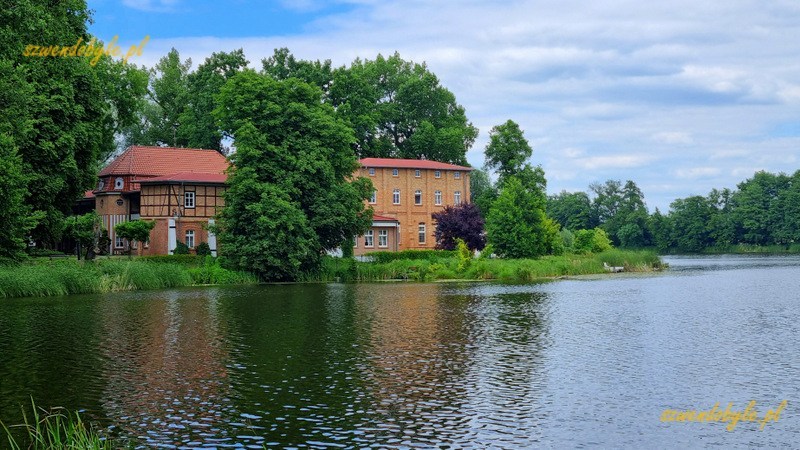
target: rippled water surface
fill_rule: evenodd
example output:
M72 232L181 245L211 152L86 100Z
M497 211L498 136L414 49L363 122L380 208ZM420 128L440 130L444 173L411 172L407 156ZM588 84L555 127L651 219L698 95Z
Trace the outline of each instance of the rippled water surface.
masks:
M42 299L0 300L0 420L11 424L21 421L20 406L33 397L41 406L63 406L80 411L109 429L112 435L146 446L177 447L423 447L442 446L483 448L584 447L597 446L619 448L723 446L800 446L800 257L732 257L668 258L671 269L661 274L601 276L530 285L506 285L490 283L440 284L285 285L180 290ZM663 409L711 409L716 402L742 410L753 399L760 417L786 399L789 405L779 420L759 432L757 423L741 423L731 432L721 423L661 423Z

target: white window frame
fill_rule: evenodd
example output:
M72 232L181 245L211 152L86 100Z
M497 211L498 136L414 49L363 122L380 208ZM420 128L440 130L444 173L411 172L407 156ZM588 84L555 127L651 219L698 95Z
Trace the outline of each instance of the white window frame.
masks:
M461 203L461 191L454 191L454 204L456 205L460 205Z
M124 240L123 238L119 236L115 236L115 248L124 248Z
M375 168L369 168L368 170L369 176L375 176Z
M358 248L358 237L357 235L354 239L353 237L353 248Z
M119 189L120 190L124 188L124 179L121 177L117 177L115 180L114 188L115 190Z
M394 189L393 192L393 205L400 205L400 200L401 202L400 195L400 189Z
M422 192L421 190L416 190L415 192L414 199L414 203L418 206L423 204L422 201L423 195L422 197Z
M442 191L438 190L434 193L435 206L436 205L442 205Z
M459 179L461 178L461 174L460 171L455 171L454 174L454 179Z
M395 168L393 169L392 170L392 176L396 177L399 176L399 169Z
M184 207L192 209L195 208L196 202L196 193L193 191L185 191L184 194Z
M373 190L370 198L369 201L370 204L376 204L377 202L377 190Z
M365 240L364 247L371 248L375 247L374 246L374 234L373 230L369 230L365 233L364 238Z
M378 247L381 248L388 248L388 230L384 229L382 229L378 231Z
M98 184L98 190L101 191L104 189L105 185L104 181L102 180L100 180Z
M435 178L441 178L441 171L437 170L434 173Z
M195 247L195 231L193 230L186 230L185 235L185 245L190 249ZM189 240L191 236L191 245L188 244L190 244Z
M419 223L418 228L418 240L419 244L426 244L426 227L425 223Z
M415 177L417 177L417 178L421 177L421 170L417 169L415 171Z

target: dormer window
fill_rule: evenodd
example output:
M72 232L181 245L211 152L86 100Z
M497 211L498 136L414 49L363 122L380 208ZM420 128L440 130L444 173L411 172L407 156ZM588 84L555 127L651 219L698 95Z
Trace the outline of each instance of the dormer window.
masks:
M98 184L98 186L97 190L99 191L103 190L104 186L104 181L102 180L100 180Z
M117 177L115 180L114 189L120 190L123 189L124 185L124 181L122 177Z

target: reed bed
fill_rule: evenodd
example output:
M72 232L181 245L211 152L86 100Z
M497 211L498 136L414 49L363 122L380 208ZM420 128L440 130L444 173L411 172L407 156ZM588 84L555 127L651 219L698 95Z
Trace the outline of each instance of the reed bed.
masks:
M38 450L110 450L120 446L103 437L89 424L85 422L78 412L71 413L61 408L55 408L48 411L38 407L31 401L32 410L30 417L23 408L23 424L10 427L0 422L9 448L13 450L21 450L25 449Z

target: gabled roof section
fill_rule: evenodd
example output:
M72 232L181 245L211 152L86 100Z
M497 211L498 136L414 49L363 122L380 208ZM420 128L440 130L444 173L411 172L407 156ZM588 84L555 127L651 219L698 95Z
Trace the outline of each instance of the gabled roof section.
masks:
M359 161L362 167L391 168L429 169L436 170L473 171L472 167L468 167L428 160L406 159L384 158L364 158Z
M226 183L227 179L227 175L223 173L207 173L185 172L182 172L173 174L139 180L139 184L159 184L182 183L222 184Z
M103 177L111 175L126 175L150 177L162 176L182 172L211 173L222 173L228 168L229 164L225 156L214 150L147 146L131 146L101 171L98 176Z

